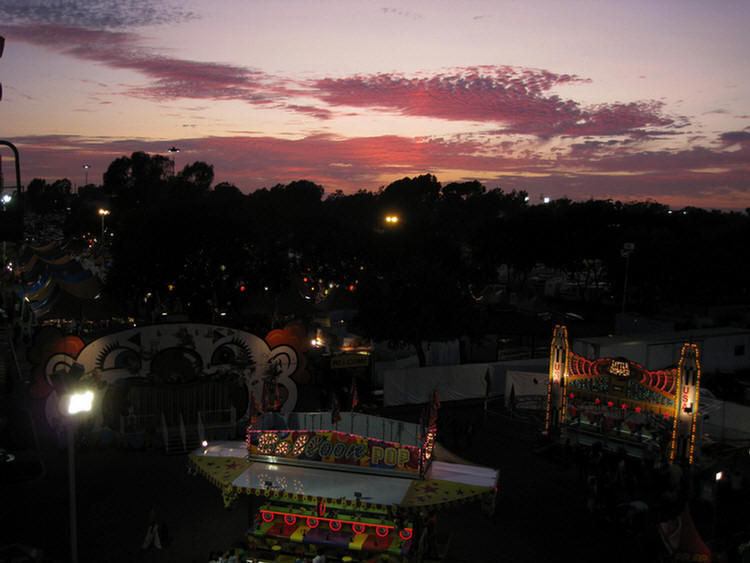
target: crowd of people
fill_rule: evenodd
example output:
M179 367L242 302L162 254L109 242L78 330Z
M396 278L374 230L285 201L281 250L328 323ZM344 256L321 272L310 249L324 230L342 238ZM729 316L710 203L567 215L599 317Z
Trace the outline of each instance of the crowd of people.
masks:
M634 457L627 455L624 449L613 452L605 450L600 441L588 446L573 444L568 439L563 448L563 460L566 465L575 465L579 479L586 491L585 508L595 522L621 530L627 537L626 545L635 553L649 553L664 552L665 548L659 534L660 525L677 519L688 505L697 530L713 552L715 561L741 561L739 548L742 541L750 539L750 521L740 508L747 497L748 490L741 472L736 468L725 475L695 466L687 470L659 456Z

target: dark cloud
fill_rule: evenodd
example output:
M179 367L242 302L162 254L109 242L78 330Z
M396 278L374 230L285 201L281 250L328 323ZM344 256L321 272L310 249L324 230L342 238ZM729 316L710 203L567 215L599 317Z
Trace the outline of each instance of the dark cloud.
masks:
M318 119L325 120L330 119L334 116L333 112L327 109L313 106L289 104L285 104L279 108L309 115Z
M720 135L720 140L723 144L728 145L740 143L741 144L745 144L750 143L750 132L746 131L735 131L731 132L726 132Z
M422 19L423 16L421 14L404 10L398 8L382 7L381 12L387 15L393 15L406 18L413 19Z
M172 24L197 18L195 14L185 10L174 2L143 0L3 0L0 4L0 20L7 24L43 24L64 25L94 29L115 29L155 25Z
M266 104L279 97L279 87L273 84L273 79L261 72L238 66L165 57L152 50L139 47L140 37L134 33L122 31L91 30L73 27L46 25L25 25L6 28L5 34L15 39L39 45L76 58L101 63L113 68L139 72L153 81L147 86L130 89L127 93L136 96L157 99L187 98L221 100L240 100L255 104Z

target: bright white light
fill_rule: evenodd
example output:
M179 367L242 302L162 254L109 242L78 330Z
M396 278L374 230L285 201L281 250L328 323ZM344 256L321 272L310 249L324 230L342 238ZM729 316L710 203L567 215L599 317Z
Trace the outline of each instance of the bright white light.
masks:
M723 476L723 472L719 471L720 472L717 472L715 476L715 479L718 483L718 481L722 480Z
M71 414L76 414L80 412L87 412L91 411L94 395L92 391L87 391L82 393L75 393L69 396L68 413Z
M12 197L10 194L3 194L2 199L2 203L5 204L9 203L11 201Z
M546 204L550 202L551 200L552 199L548 196L544 196L543 201Z
M202 448L203 446L204 448L208 446L208 442L205 440L203 440L201 444L202 444Z

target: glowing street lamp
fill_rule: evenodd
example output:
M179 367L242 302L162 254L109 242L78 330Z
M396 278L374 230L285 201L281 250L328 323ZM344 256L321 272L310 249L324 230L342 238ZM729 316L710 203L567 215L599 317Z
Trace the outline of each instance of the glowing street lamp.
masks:
M87 186L88 184L88 170L90 167L91 166L87 163L85 163L82 165L82 169L83 167L85 173L85 177L84 186Z
M399 216L395 214L393 214L385 216L385 222L390 225L394 225L398 224L400 220Z
M70 531L71 563L78 563L76 494L75 487L75 431L79 418L89 413L92 409L94 394L90 389L84 391L74 392L67 396L67 405L64 411L69 416L67 427L69 488L70 506Z
M98 212L101 217L101 237L102 243L104 242L104 238L105 230L104 220L105 216L109 215L110 211L106 209L102 208L101 207L98 211Z

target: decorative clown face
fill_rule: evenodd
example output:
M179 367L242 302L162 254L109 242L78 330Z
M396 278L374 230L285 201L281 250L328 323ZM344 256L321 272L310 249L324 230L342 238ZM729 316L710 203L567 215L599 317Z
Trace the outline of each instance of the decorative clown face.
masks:
M84 346L77 338L76 346L51 350L43 364L44 376L49 380L56 373L69 371L74 363L80 363L86 376L109 387L124 379L138 378L146 382L163 384L197 382L207 379L218 379L231 373L241 376L250 394L260 403L263 399L263 388L278 390L277 404L281 412L292 412L297 400L297 386L291 378L298 366L298 354L292 346L281 344L271 348L265 340L246 332L213 325L185 323L138 327L99 338ZM52 411L48 408L48 422L59 400L56 393L51 393L47 402L53 402Z

